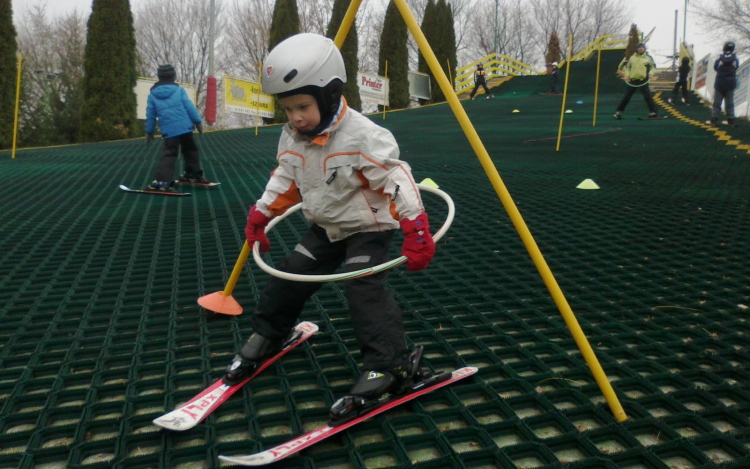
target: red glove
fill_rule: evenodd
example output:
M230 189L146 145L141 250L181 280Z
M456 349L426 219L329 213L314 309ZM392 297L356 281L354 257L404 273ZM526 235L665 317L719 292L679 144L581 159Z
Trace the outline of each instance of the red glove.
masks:
M429 230L428 218L426 213L422 213L413 221L406 218L401 218L400 223L404 236L404 240L402 248L402 254L408 258L407 263L408 270L413 271L418 271L427 267L434 256L435 252L435 244Z
M251 249L256 241L260 241L260 252L267 252L270 248L270 242L264 230L271 220L271 219L255 208L255 206L251 206L248 217L247 225L245 229L246 238Z

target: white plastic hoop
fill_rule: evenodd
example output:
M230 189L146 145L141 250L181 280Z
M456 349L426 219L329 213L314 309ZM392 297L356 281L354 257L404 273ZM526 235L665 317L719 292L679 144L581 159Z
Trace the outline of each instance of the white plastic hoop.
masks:
M298 282L319 282L340 281L347 280L373 274L395 267L405 262L407 258L403 256L379 265L356 271L336 274L322 275L304 275L285 272L276 269L270 266L262 259L259 249L259 242L255 242L252 248L253 257L258 266L264 271L269 274L282 279ZM449 228L453 221L455 213L455 207L451 198L443 191L433 187L421 184L417 184L418 188L422 191L429 192L437 195L444 199L448 206L448 214L443 225L433 237L435 242L439 241ZM301 209L301 204L297 204L287 210L284 214L273 219L266 228L264 232L269 233L276 224L280 222L293 213Z

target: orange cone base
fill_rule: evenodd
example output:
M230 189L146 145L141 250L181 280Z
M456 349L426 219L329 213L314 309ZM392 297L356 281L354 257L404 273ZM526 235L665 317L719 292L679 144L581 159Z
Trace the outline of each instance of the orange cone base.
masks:
M220 291L201 297L197 301L199 305L206 309L217 313L236 316L242 314L243 310L241 306L231 295L225 296L222 291Z

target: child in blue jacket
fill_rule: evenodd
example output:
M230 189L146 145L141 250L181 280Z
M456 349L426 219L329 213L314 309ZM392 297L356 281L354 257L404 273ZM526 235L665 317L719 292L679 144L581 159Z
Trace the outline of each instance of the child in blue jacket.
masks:
M148 185L146 190L155 190L172 192L174 183L173 178L177 158L181 147L185 163L185 171L180 178L180 182L199 183L205 184L209 182L203 175L200 163L198 150L193 139L192 133L195 128L202 134L201 117L196 108L189 99L185 90L175 83L176 71L172 65L167 64L158 66L157 75L159 80L151 89L147 104L146 119L146 144L149 146L154 137L155 125L158 118L161 133L165 143L163 152L159 164L155 180Z

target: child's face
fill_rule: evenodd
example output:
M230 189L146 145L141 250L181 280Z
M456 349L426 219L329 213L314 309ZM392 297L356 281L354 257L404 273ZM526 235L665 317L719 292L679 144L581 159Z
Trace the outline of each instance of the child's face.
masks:
M641 46L637 48L637 52L640 54L644 54L646 50L645 47Z
M285 110L289 121L294 128L303 131L308 131L317 127L321 120L321 117L317 102L311 95L299 94L278 99L280 103Z

